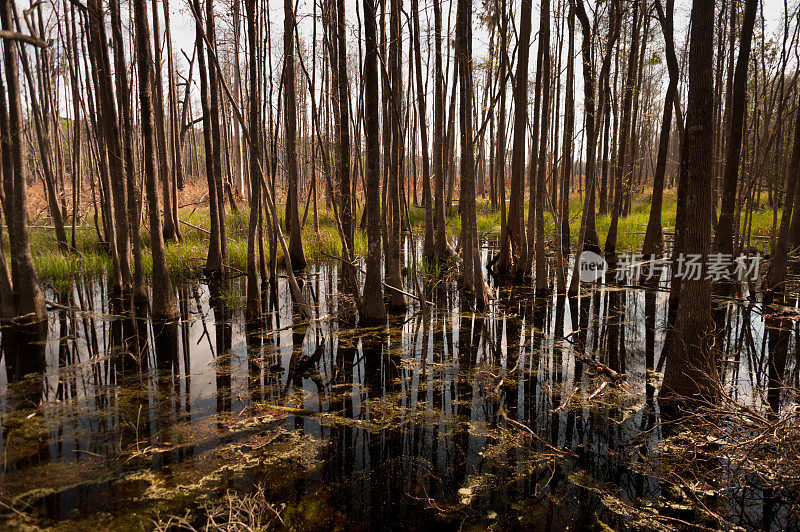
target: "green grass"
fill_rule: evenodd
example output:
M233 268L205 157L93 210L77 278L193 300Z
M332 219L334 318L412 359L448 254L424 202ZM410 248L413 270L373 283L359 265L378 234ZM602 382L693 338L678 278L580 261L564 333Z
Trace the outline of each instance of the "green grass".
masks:
M32 227L30 234L35 266L42 282L57 289L67 289L76 274L103 275L112 269L111 259L100 244L93 226L88 225L76 228L77 254L63 254L58 249L53 230L41 227ZM210 224L208 207L182 209L178 218L204 230L181 224L182 242L166 245L166 257L170 271L175 280L180 281L201 277L205 262ZM341 243L332 212L321 203L318 211L319 233L315 231L313 213L309 212L303 232L304 250L308 259L321 259L326 255L341 255ZM621 251L639 251L641 247L649 217L650 195L646 192L632 199L630 215L619 220L617 248ZM246 271L248 210L240 207L239 212L226 212L227 241L230 264L235 270ZM498 234L500 229L500 210L493 210L487 199L479 198L477 205L477 224L480 235ZM763 209L753 213L752 236L770 237L773 226L773 212L766 202L762 202ZM675 223L676 197L674 191L665 191L662 213L662 223L665 232L673 231ZM575 193L570 199L570 222L573 247L577 242L582 212L581 198ZM409 206L409 218L414 230L421 233L424 223L424 208ZM460 218L454 204L453 215L447 218L447 234L454 239L461 230ZM142 228L144 250L143 261L146 274L150 274L152 265L147 228ZM601 245L605 242L610 222L610 215L597 216L597 227ZM366 235L356 228L355 235L355 256L363 256L367 249ZM552 218L548 212L545 216L546 232L549 238L553 233ZM768 251L769 241L753 239L753 243L764 252ZM359 207L356 213L357 223L361 219L363 208ZM285 210L279 205L278 210L282 214Z

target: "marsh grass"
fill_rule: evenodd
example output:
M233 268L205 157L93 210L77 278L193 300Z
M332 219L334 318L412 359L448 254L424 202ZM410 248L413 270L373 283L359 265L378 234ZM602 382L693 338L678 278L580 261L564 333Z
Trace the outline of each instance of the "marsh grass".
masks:
M79 274L94 276L106 275L111 270L112 262L99 240L93 225L85 225L76 229L76 254L64 254L59 251L53 230L45 226L32 227L30 233L34 262L41 281L47 286L60 290L68 289L74 277ZM180 209L179 218L192 226L181 223L182 242L166 244L166 256L170 272L175 280L182 281L201 277L207 253L208 232L210 228L209 209L203 205ZM324 259L326 255L338 256L343 252L332 209L320 202L318 213L319 232L315 231L314 214L309 212L302 234L305 253L308 259ZM630 215L619 220L617 250L636 252L641 249L649 217L651 194L647 191L633 198ZM244 272L246 268L249 210L241 205L238 211L226 211L226 224L229 260L233 271ZM487 198L478 198L477 205L478 232L482 237L497 236L500 231L500 211L492 208ZM773 211L764 200L761 209L753 213L751 235L759 237L770 237L773 229ZM667 190L663 196L662 223L665 233L674 232L677 198L674 190ZM570 222L572 248L577 244L582 212L582 198L573 193L570 199ZM360 204L356 210L355 256L364 256L367 251L367 237L359 228L364 206ZM454 203L446 224L448 237L455 241L461 229L458 203ZM409 205L409 219L415 232L422 235L425 213L422 207ZM142 227L142 239L144 248L143 261L146 275L151 275L152 265L148 228ZM598 231L602 247L605 242L610 223L610 215L597 216ZM553 221L549 211L545 216L545 230L549 241L553 236ZM752 244L765 253L769 251L769 239L752 239ZM282 214L285 209L280 205L277 210ZM279 260L282 253L278 248Z

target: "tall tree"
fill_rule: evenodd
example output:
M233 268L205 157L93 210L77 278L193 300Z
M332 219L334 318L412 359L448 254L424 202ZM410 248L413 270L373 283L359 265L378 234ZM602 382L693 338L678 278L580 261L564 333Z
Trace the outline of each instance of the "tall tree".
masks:
M665 51L669 80L665 96L655 172L653 180L653 189L648 223L643 244L642 253L645 257L653 257L662 253L664 248L662 222L661 214L663 202L663 192L669 146L673 106L677 93L679 77L678 63L674 45L673 24L674 0L667 0L665 12L660 0L655 0L655 6L660 22L665 42Z
M219 72L214 68L209 68L208 73L210 132L212 138L214 191L216 195L215 212L210 213L212 217L216 218L219 230L218 238L223 272L227 269L228 263L227 235L225 213L224 187L222 173L222 151L223 147L221 139L221 114L219 98L221 80ZM205 41L207 45L208 56L210 60L217 57L216 46L215 14L213 0L205 0L206 16L206 24Z
M566 74L564 127L563 140L563 160L561 188L561 216L560 221L561 229L562 252L565 258L569 253L570 241L569 212L569 194L573 163L574 122L575 118L574 77L574 59L575 53L574 49L575 15L574 0L569 0L568 27L568 44Z
M284 117L285 121L284 127L286 158L285 166L286 170L288 194L287 196L289 220L287 220L290 233L289 249L293 268L300 270L306 266L306 260L303 248L301 229L299 216L297 134L297 103L295 81L294 40L295 14L292 0L284 0Z
M178 241L176 225L173 215L172 198L172 173L167 152L167 128L165 116L169 110L165 105L163 93L161 29L158 11L158 0L151 0L151 11L153 23L154 83L153 93L154 101L154 112L156 132L158 171L162 188L162 194L164 210L164 237L166 241Z
M434 232L433 207L431 199L430 179L426 109L426 100L422 77L422 66L420 38L420 28L418 0L412 0L411 10L413 15L413 26L414 58L416 78L416 92L418 107L418 117L420 140L422 155L421 163L422 169L422 193L425 212L424 231L422 254L425 259L433 259L435 255L434 242Z
M137 302L141 303L146 301L147 295L144 273L141 236L139 198L139 192L136 182L134 155L134 128L132 114L132 106L123 39L119 0L110 0L111 25L114 50L114 60L116 75L117 100L120 113L120 132L124 153L124 163L130 238L134 264L133 279L133 295Z
M540 139L536 185L535 199L536 215L536 235L534 247L535 261L535 284L537 293L541 293L547 289L549 284L547 278L545 250L544 212L545 190L548 158L547 154L550 110L550 0L542 0L541 5L539 41L541 58L541 76L537 75L537 82L541 87L541 107L539 111L541 115Z
M221 275L223 271L223 258L220 220L218 214L220 208L218 198L215 175L216 169L214 136L212 132L211 107L209 93L214 87L209 80L209 72L203 40L202 12L199 0L193 0L192 6L195 23L197 62L200 81L200 98L202 113L203 135L205 158L206 181L208 186L210 229L209 245L205 267L206 274L215 277Z
M109 241L115 272L113 279L118 290L130 285L131 275L129 256L129 236L125 174L121 139L119 129L119 123L115 106L113 86L103 11L99 0L91 0L88 4L90 54L93 58L92 62L96 74L99 91L97 95L98 102L99 124L103 136L109 164L109 180L110 192L113 199L113 229Z
M153 82L153 56L151 51L150 30L147 15L146 0L134 0L134 13L141 128L143 139L143 153L144 171L153 266L151 311L155 321L167 321L175 319L178 315L178 311L175 293L173 289L166 260L162 228L160 203L158 193L156 165L156 149L152 92Z
M738 231L738 221L735 217L738 182L744 125L746 110L748 69L753 31L758 2L757 0L746 0L744 16L741 29L739 54L733 76L730 124L722 189L722 197L720 213L714 240L714 249L721 253L732 254L734 250L734 241L735 235Z
M367 229L368 247L366 265L366 273L361 310L361 320L365 322L379 322L386 318L386 310L384 305L381 278L381 230L382 222L380 218L380 146L378 76L378 48L375 0L363 0L365 40L365 50L363 71L364 81L364 111L366 156L365 175L365 209L367 209Z
M390 299L390 307L394 310L405 310L407 303L404 295L400 290L404 287L401 271L401 238L402 214L400 194L404 159L403 155L404 147L401 106L403 97L401 24L402 0L391 0L389 52L388 71L390 82L390 91L386 96L388 100L388 113L385 118L390 124L391 135L390 160L387 188L387 208L385 214L388 247L386 251L387 271L387 283L398 290L391 290Z
M27 322L44 323L47 314L44 296L39 284L31 253L27 216L27 183L23 165L23 137L22 128L24 119L21 106L17 42L11 38L3 35L3 64L6 76L7 94L7 124L1 123L2 128L3 188L5 193L4 206L9 233L11 261L11 277L13 293L13 315ZM13 33L12 16L13 9L11 0L0 0L0 23L4 32ZM6 99L1 86L0 99ZM3 113L0 113L0 121L3 121Z
M800 106L796 112L793 149L788 170L786 193L777 241L772 253L770 265L763 284L766 290L765 299L766 303L784 292L787 273L788 256L791 224L797 222L800 210L795 203L797 199L797 192L800 181Z
M358 293L355 269L349 265L355 258L353 254L354 246L354 233L355 219L353 209L351 186L352 182L349 125L349 92L347 66L346 24L344 0L336 0L337 16L336 38L338 42L336 59L338 74L338 94L340 118L339 140L340 188L340 209L343 245L342 249L345 262L343 273L345 290L358 300Z
M690 16L689 81L686 115L685 138L681 152L680 175L678 194L691 201L691 206L676 221L676 240L674 252L676 257L698 256L702 265L706 263L710 247L712 201L711 201L713 138L713 72L714 0L694 0ZM675 321L672 327L663 382L659 396L663 399L691 400L696 399L713 400L718 396L719 384L713 340L713 321L711 311L711 285L704 268L700 275L682 278Z
M638 75L638 66L640 31L639 0L633 0L633 18L631 24L631 40L623 92L622 116L619 135L618 150L614 172L614 201L612 205L611 221L605 244L605 254L608 260L615 261L619 217L622 213L623 205L623 195L626 188L626 183L631 179L633 147L629 141L632 127L633 101Z
M251 322L257 322L261 315L261 308L260 291L256 261L256 238L261 201L260 195L261 187L261 176L260 167L261 153L260 134L256 133L250 137L249 148L250 182L250 213L248 226L247 253L247 319ZM245 0L245 5L248 43L250 53L248 57L249 95L250 100L249 119L249 132L259 132L261 125L261 104L258 66L257 61L258 55L256 25L256 0Z
M527 126L528 90L528 61L531 30L532 0L521 0L517 66L513 89L514 107L514 117L512 133L511 193L508 216L506 223L505 238L501 235L500 254L496 270L499 275L506 275L517 269L516 275L521 275L527 253L527 241L524 220L524 198L525 186L524 181L526 144L525 133Z
M436 255L441 260L450 257L450 251L446 235L445 208L444 200L445 190L445 174L444 153L445 147L444 136L445 115L444 111L445 99L444 77L442 59L442 27L441 0L433 0L434 16L434 40L435 44L434 59L434 112L433 135L433 161L435 196L434 218Z
M463 253L462 270L462 281L464 288L472 292L475 298L476 307L482 309L487 305L488 290L483 277L480 259L480 246L477 227L475 187L474 133L472 120L474 91L473 84L472 43L472 0L458 0L456 30L456 54L459 65L460 81L461 157L460 182L461 241Z

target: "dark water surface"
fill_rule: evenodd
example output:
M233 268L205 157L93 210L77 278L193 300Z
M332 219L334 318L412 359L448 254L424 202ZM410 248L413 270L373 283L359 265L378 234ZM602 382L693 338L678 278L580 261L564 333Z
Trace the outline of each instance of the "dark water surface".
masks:
M337 321L337 264L325 262L311 266L304 274L306 295L313 301L317 318L309 322L294 314L284 277L265 299L270 312L266 330L246 331L243 316L244 281L240 277L221 286L185 285L179 288L181 320L166 326L117 317L103 282L78 279L69 293L48 292L48 298L70 308L51 311L45 342L18 343L3 335L4 363L0 365L0 510L6 527L27 523L75 528L148 528L161 517L186 514L194 525L202 511L222 501L231 489L244 496L260 486L276 510L272 526L303 529L441 527L445 529L500 527L544 530L617 528L682 529L693 525L715 528L728 521L748 529L788 529L800 527L790 496L750 485L715 490L703 501L691 499L670 474L661 454L666 429L661 425L656 391L661 379L668 293L664 290L598 285L573 301L559 296L537 301L528 287L502 288L486 313L476 314L459 296L455 281L442 282L429 297L437 305L422 313L414 301L406 315L392 316L384 326L360 328ZM724 354L726 388L736 399L757 409L793 407L796 398L784 392L760 393L774 381L797 383L796 325L765 324L759 303L720 301L717 314L726 324L718 338ZM623 387L609 386L582 358L594 359L627 376Z

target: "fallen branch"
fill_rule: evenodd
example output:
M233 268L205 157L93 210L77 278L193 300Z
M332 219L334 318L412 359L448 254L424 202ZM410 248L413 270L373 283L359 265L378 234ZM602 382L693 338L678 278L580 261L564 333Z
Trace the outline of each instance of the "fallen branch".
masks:
M203 228L190 223L185 221L181 219L178 219L179 222L184 224L190 227L200 231L206 234L207 235L211 235L210 231L207 230Z
M580 353L573 349L573 352L576 359L581 362L588 365L598 373L603 375L609 379L612 386L619 387L626 381L626 375L618 372L610 368L606 365L596 360L590 358Z

